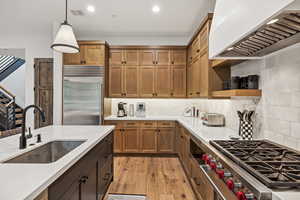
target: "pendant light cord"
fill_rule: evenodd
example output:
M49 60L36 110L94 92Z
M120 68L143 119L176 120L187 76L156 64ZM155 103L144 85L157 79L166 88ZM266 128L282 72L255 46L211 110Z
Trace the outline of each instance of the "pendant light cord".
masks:
M66 16L65 21L67 24L68 18L68 0L66 0L66 5L65 12Z

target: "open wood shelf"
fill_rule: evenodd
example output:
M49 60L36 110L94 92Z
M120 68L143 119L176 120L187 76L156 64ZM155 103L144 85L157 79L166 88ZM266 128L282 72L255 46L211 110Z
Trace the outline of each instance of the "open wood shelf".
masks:
M262 95L262 91L257 89L233 89L235 90L230 90L216 91L212 92L212 96L218 98L222 98L238 96L258 96L258 97Z
M219 60L212 60L211 65L213 68L220 67L231 67L231 66L239 64L245 61L246 60L229 60L221 59Z

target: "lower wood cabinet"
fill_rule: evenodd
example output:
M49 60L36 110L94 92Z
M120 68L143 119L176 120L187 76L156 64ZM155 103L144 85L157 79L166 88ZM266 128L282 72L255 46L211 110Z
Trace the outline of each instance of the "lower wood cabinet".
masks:
M175 122L171 121L109 121L105 121L105 125L115 125L116 127L114 137L114 153L175 153Z
M158 131L157 128L141 128L140 131L140 142L141 140L140 151L143 153L156 153L157 151L157 135Z
M124 128L122 131L123 148L123 152L128 153L138 153L139 151L139 129L137 128Z
M174 148L175 140L174 142L175 137L174 128L160 128L159 130L158 128L158 133L157 137L158 143L158 152L163 153L169 153L174 152Z
M90 200L103 199L104 195L108 188L108 187L112 180L113 174L113 135L112 133L105 138L67 171L59 178L53 183L49 186L48 191L48 200Z

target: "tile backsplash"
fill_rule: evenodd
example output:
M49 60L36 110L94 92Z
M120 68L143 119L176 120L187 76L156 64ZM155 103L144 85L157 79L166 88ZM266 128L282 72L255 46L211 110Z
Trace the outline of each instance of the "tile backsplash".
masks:
M251 109L256 109L256 105L252 99L248 99L242 98L244 99L221 100L201 99L112 99L112 114L115 115L117 114L117 104L120 102L125 102L128 104L134 104L135 107L137 102L146 102L146 115L151 116L156 116L160 115L167 116L182 116L186 107L190 106L194 106L198 108L202 112L214 112L224 114L226 119L226 126L238 132L239 123L236 111L238 110Z
M146 102L147 115L168 115L173 116L178 115L182 115L185 107L193 105L197 107L202 111L207 112L215 112L224 114L226 118L226 126L238 132L239 121L236 112L237 110L252 109L256 110L255 138L266 138L287 146L300 150L300 55L300 44L298 44L280 51L263 59L248 61L232 67L232 76L240 76L252 74L256 74L260 75L260 87L264 93L260 99L244 98L236 98L228 100L200 99L112 99L112 114L116 114L117 110L117 103L121 101L129 104L139 102Z

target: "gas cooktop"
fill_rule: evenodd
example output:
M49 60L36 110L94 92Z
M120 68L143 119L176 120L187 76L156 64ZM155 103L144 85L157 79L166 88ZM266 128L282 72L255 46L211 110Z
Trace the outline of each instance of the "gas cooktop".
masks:
M217 140L215 141L209 141L212 145L250 173L262 182L268 187L273 188L285 188L300 187L300 153L288 148L274 143L266 140L240 141L231 141Z

